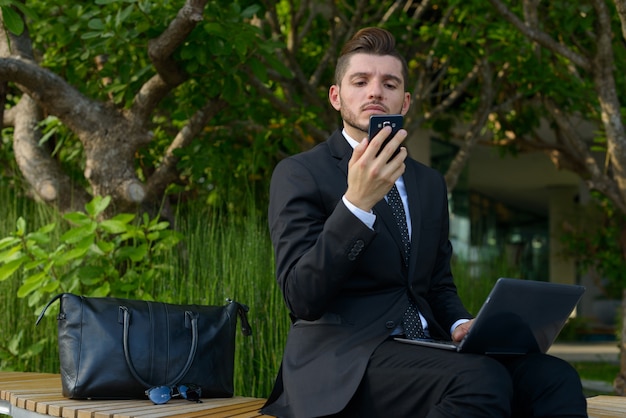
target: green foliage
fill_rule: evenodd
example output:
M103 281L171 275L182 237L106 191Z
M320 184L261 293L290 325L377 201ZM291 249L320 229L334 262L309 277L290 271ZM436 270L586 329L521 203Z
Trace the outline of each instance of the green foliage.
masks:
M224 193L235 182L244 190L249 187L261 192L260 180L268 177L280 143L264 129L277 117L265 99L258 96L248 84L247 71L256 74L262 82L272 84L270 72L275 72L285 77L292 77L291 71L276 56L276 51L283 43L275 40L265 40L258 26L250 22L264 11L252 0L208 1L203 11L203 18L178 49L172 52L173 64L190 78L160 101L151 121L154 134L154 141L138 151L136 169L140 178L146 180L157 166L176 135L189 121L190 117L206 106L208 99L221 98L233 106L217 114L190 147L177 151L181 159L182 183L172 186L169 193L198 196L211 205L229 205L230 197ZM144 84L156 75L149 54L149 47L168 27L184 4L181 0L154 1L150 0L99 0L92 2L68 2L61 0L29 0L25 21L17 15L16 26L12 24L13 8L5 16L5 21L17 30L17 23L27 24L39 64L59 75L85 95L103 103L111 103L119 108L129 107ZM43 135L41 142L76 183L85 183L83 145L71 130L54 117L49 117L40 124ZM1 175L14 176L18 172L11 149L13 130L3 129L0 149ZM21 6L16 0L0 0L0 7L11 5ZM20 95L9 94L8 99L13 106ZM286 119L283 125L292 129L291 118Z
M597 284L607 298L622 300L622 291L626 286L626 255L626 216L618 211L608 198L596 193L593 200L589 204L570 214L563 225L560 239L563 246L564 255L573 257L577 262L581 271L594 270L601 276Z
M171 250L180 240L180 235L169 228L169 224L144 215L140 222L135 222L135 214L120 214L111 219L99 220L100 216L110 203L110 198L96 197L86 205L86 213L76 212L66 214L63 218L72 225L59 238L56 244L51 238L59 227L56 222L49 223L29 233L24 217L19 218L14 232L0 241L0 281L7 280L19 270L22 274L22 284L16 293L19 298L28 298L29 306L37 306L52 294L66 292L85 294L92 296L127 296L131 294L144 299L153 299L148 290L156 276L172 268L164 263L161 256Z

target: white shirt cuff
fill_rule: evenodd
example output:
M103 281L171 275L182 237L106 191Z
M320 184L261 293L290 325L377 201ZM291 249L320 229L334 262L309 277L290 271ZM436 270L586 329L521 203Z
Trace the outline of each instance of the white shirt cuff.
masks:
M343 202L350 211L368 227L373 230L373 226L376 219L376 215L372 211L368 212L361 209L357 207L347 200L344 195L342 199Z
M453 323L451 327L450 331L451 335L453 331L460 325L464 323L469 322L469 319L460 319Z

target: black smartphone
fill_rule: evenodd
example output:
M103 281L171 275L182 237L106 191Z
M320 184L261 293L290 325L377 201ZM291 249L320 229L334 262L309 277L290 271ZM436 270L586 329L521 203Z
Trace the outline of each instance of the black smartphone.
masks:
M392 132L384 141L379 151L379 153L403 126L403 116L399 114L393 114L385 115L382 114L378 115L370 115L369 135L368 136L370 140L381 131L383 127L388 126L392 127ZM399 153L400 149L399 147L394 153L391 158L393 158Z

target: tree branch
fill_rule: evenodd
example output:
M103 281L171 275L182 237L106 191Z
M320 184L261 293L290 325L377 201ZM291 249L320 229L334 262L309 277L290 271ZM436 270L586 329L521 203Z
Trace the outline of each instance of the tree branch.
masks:
M149 41L148 46L148 55L156 70L157 74L145 83L135 97L130 112L131 117L136 118L140 124L145 124L156 106L172 89L186 81L189 77L179 66L172 56L175 51L185 40L203 18L203 10L208 0L187 0L176 16L159 36Z
M465 134L463 143L450 165L445 175L445 179L449 192L453 190L457 183L461 172L466 165L470 157L472 149L474 148L487 121L490 113L490 109L495 96L493 85L493 79L492 70L489 64L485 58L481 65L476 67L480 68L482 82L482 86L480 100L480 104L470 128Z
M620 193L615 183L601 170L596 161L589 151L587 145L580 136L577 130L553 101L548 98L543 98L544 105L559 128L561 134L560 138L566 142L566 148L572 151L568 160L577 161L580 166L585 168L585 172L578 172L581 178L585 179L589 188L597 190L609 197L620 209L622 213L626 213L626 206L620 196ZM553 156L553 161L557 161L556 156Z
M556 41L546 33L540 30L528 26L505 6L501 0L488 0L494 7L505 19L511 23L523 34L532 41L534 41L557 54L562 56L569 60L578 66L588 71L591 71L591 63L589 59L581 55L576 53L562 44Z
M626 208L626 131L621 115L621 106L615 81L615 72L612 41L613 37L610 13L604 0L592 0L598 17L597 33L597 50L593 60L593 77L600 104L602 121L606 133L608 150L614 179L619 189L621 198L619 203Z
M52 72L37 65L30 61L17 57L10 58L0 58L0 79L8 80L16 83L20 89L34 100L49 114L57 116L60 120L80 136L80 132L91 132L100 114L100 105L86 97L60 77Z
M86 203L90 200L90 196L84 189L75 186L71 180L63 171L57 162L51 157L49 152L39 144L41 135L37 126L41 118L41 111L37 104L27 95L23 95L19 102L15 107L16 111L15 124L13 139L13 147L17 164L22 174L37 196L48 204L54 205L62 212L83 210Z
M193 139L197 137L208 123L212 119L228 105L226 101L219 99L211 99L204 107L196 112L189 120L187 124L176 136L168 148L164 155L161 163L153 174L149 178L146 185L147 201L155 201L160 196L164 195L165 189L178 179L179 173L176 167L179 161L178 157L174 155L174 150L181 149L190 144Z

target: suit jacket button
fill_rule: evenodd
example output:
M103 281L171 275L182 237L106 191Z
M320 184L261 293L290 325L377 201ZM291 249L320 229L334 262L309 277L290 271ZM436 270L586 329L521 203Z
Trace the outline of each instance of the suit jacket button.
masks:
M395 328L395 322L393 321L387 321L385 324L386 328L391 329Z

